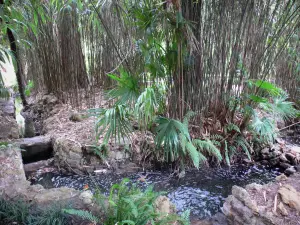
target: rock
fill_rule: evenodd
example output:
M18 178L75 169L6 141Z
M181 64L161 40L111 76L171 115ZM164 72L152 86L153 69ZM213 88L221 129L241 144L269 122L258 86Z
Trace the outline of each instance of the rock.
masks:
M253 163L252 160L251 160L247 158L245 158L244 160L243 158L243 162L247 164L252 164Z
M284 206L282 202L280 202L278 206L278 208L280 212L283 216L288 216L288 212L286 208Z
M254 212L250 209L242 202L234 196L232 195L230 195L226 200L222 208L223 213L227 216L230 221L229 225L230 224L256 224L250 219L254 217Z
M260 163L263 165L269 165L269 161L267 160L262 160Z
M278 158L274 158L269 161L269 162L271 166L275 166L279 164L280 163L280 159Z
M20 198L36 203L40 206L46 204L50 204L72 202L72 205L81 205L83 206L82 202L78 197L80 192L71 188L64 187L60 188L45 189L40 185L32 185L26 180L25 173L23 169L22 159L21 155L20 150L15 147L10 147L12 148L1 149L0 154L1 167L0 168L0 193L1 197L8 199L20 199Z
M35 127L34 123L33 118L27 117L25 117L25 122L24 137L27 138L35 137L36 135Z
M270 150L268 147L266 148L265 148L261 150L261 154L269 154Z
M37 171L39 169L45 167L49 165L49 161L47 160L44 160L36 162L27 164L24 165L24 170L26 173L31 172Z
M292 152L296 153L300 153L300 146L293 146L291 149Z
M288 161L288 160L285 156L284 154L281 154L279 158L281 162L287 163Z
M293 154L289 153L286 153L285 156L292 165L296 165L297 163L296 158Z
M244 188L234 185L232 188L232 195L245 204L245 206L246 206L255 212L258 212L258 210L256 202L252 200L249 194Z
M277 175L276 180L280 182L283 181L287 180L288 179L286 175L282 174L278 176Z
M285 184L285 185L279 188L278 192L280 195L283 202L291 207L296 209L299 214L300 210L300 193L295 190L295 188L288 184Z
M293 174L297 172L296 171L294 167L290 167L283 172L287 175L288 175L288 176Z
M291 165L287 163L281 162L280 161L279 166L284 169L289 169L287 168L291 167Z
M68 153L69 152L82 153L82 147L80 143L75 140L68 139L63 137L55 139L53 148L55 152L59 152L63 151Z
M77 113L72 113L69 118L69 120L73 121L74 122L81 122L83 119L81 114Z
M279 144L284 145L285 143L285 141L281 138L276 138L275 141Z
M154 204L156 212L161 214L164 215L168 215L176 212L175 206L174 206L166 196L160 196L155 200Z
M129 154L128 154L124 151L114 150L110 150L109 153L109 158L113 159L117 161L121 161L126 159L129 158Z
M263 187L261 184L253 183L246 185L246 189L250 189L258 191L261 191Z
M297 172L300 172L300 165L297 165L293 167L295 168Z
M88 205L92 204L93 200L93 193L89 190L82 192L79 196L79 197L83 202L84 204Z

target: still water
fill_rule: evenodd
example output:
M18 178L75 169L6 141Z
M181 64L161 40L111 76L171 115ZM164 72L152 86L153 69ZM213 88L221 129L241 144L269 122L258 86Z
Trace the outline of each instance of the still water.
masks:
M142 189L149 185L153 185L155 190L165 192L170 199L175 205L179 212L190 208L193 218L202 219L207 218L219 212L226 197L231 194L231 189L233 185L244 186L253 182L261 184L267 183L274 180L280 173L276 168L271 169L263 166L233 166L229 169L219 168L204 168L197 170L187 171L185 177L179 180L171 176L166 172L143 172L135 174L117 175L112 173L92 176L64 175L53 173L45 173L37 177L37 180L32 183L36 184L40 184L47 188L60 187L64 186L74 188L78 190L83 190L84 185L88 185L92 191L97 187L106 195L112 184L119 182L126 177L130 178L133 182L138 184Z

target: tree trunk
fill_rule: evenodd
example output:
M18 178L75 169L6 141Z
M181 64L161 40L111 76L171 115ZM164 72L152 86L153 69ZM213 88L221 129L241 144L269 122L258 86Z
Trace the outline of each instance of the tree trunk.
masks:
M10 44L10 47L13 54L14 55L17 67L16 70L16 75L18 86L19 91L22 102L24 107L28 106L28 104L25 97L24 88L25 90L22 74L22 69L21 64L19 58L18 51L16 43L15 38L12 32L8 27L7 29L7 33Z
M7 30L7 35L10 43L10 47L13 55L14 55L17 67L16 70L16 75L18 86L19 91L22 102L24 107L28 106L28 104L25 97L24 88L25 90L22 74L22 69L19 58L17 46L15 38L12 32L8 27ZM3 5L5 1L1 0L0 0L0 5Z

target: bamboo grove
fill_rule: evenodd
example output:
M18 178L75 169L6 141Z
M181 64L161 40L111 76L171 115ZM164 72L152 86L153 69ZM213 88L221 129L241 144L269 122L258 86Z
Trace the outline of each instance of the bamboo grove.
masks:
M82 1L70 0L50 0L46 1L26 0L21 4L17 1L11 1L16 10L10 11L10 18L4 17L7 23L14 32L22 53L17 61L22 67L24 79L34 81L35 91L53 93L63 101L79 108L84 101L90 108L97 105L95 94L105 90L113 108L100 111L103 117L98 122L113 136L129 133L130 125L126 119L133 111L142 128L150 129L156 116L167 116L159 117L156 144L168 150L164 157L169 157L176 143L164 136L166 127L177 127L178 140L185 145L180 147L182 153L187 146L190 156L194 154L197 146L214 153L217 159L226 158L227 164L230 162L229 149L233 152L238 149L253 149L248 142L247 130L251 120L261 139L269 137L266 131L262 133L261 121L253 110L263 104L269 103L265 108L272 108L276 115L292 118L296 112L277 108L278 104L293 107L287 100L299 103L300 89L299 43L300 33L300 2L295 0L166 0L86 0ZM111 118L116 118L116 113L122 127L111 127L107 121ZM189 128L195 131L198 138L194 140L189 133ZM216 146L227 151L221 154L217 153ZM3 7L9 8L8 1L4 1ZM272 127L271 123L264 121L267 127ZM188 124L189 118L193 120L192 126ZM202 157L197 157L195 166ZM1 45L7 44L7 40L3 40ZM171 158L182 157L171 154ZM169 141L169 148L165 145Z

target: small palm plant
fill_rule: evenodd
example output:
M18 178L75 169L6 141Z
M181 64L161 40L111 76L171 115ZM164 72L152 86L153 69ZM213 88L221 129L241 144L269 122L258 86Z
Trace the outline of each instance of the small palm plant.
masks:
M124 138L124 137L128 137L132 130L132 128L130 120L131 115L129 109L124 105L120 105L118 104L113 107L108 109L92 109L88 111L93 115L98 117L95 128L97 141L98 141L100 136L104 134L104 144L108 143L111 137L115 138L115 142L120 142L125 139Z

